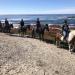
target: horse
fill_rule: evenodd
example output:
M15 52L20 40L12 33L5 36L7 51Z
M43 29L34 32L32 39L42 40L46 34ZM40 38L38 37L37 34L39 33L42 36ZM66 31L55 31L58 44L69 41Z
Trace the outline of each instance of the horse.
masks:
M44 41L44 32L45 30L49 31L49 29L48 25L43 25L37 29L36 25L35 27L33 27L32 33L32 37L34 37L35 38L37 34L40 40L43 39Z
M8 28L9 32L10 34L11 32L11 31L13 28L13 24L9 24L9 30Z
M26 30L27 30L26 26L22 26L24 27L19 27L18 31L19 33L19 37L20 35L23 36L26 34Z
M69 34L68 41L69 47L69 51L72 52L75 48L75 30L72 30Z
M68 37L67 36L67 41L64 41L64 36L61 35L63 34L57 33L56 36L56 43L57 47L60 47L60 43L61 41L64 42L68 43L70 53L71 52L75 49L75 30L72 31L70 31Z
M30 29L30 25L26 25L22 27L21 28L20 26L18 31L20 36L21 33L21 37L22 36L26 35L28 29L29 31Z
M2 32L6 33L10 33L12 28L13 28L13 24L8 24L8 26L5 26L5 22L3 25L2 23Z
M58 47L62 46L60 44L61 41L63 41L63 37L61 33L58 32L55 36L56 44L57 48Z
M2 32L2 24L0 20L0 32Z

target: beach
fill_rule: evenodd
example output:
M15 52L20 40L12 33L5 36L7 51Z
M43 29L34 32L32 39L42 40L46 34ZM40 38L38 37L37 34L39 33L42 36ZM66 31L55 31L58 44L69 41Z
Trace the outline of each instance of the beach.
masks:
M20 37L17 35L11 36L4 33L0 33L0 75L75 75L75 56L74 52L72 55L69 51L62 48L58 48L53 44L47 43L43 41L37 40L39 39L35 39L24 37Z

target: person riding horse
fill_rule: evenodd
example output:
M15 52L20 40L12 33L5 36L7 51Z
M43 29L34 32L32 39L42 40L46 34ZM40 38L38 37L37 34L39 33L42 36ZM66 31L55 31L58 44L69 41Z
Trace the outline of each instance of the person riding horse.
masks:
M6 17L5 22L5 26L4 30L5 28L4 32L9 32L9 23Z
M37 30L36 30L38 33L39 29L40 27L41 29L41 25L38 17L36 22Z
M26 30L27 30L26 26L24 26L24 20L22 18L20 22L19 34L21 34L21 36L25 36L23 35L26 34Z
M21 31L22 30L24 26L24 23L23 18L20 23L21 27Z
M65 19L64 24L62 27L62 33L64 37L64 41L65 39L66 41L69 34L70 30L68 24L67 23L67 19L66 21Z
M0 32L2 32L2 24L0 20Z
M33 26L32 33L32 37L34 37L35 38L38 33L39 40L40 39L44 40L44 32L45 30L49 31L49 29L48 24L44 25L44 24L41 25L38 17L36 23L36 26Z

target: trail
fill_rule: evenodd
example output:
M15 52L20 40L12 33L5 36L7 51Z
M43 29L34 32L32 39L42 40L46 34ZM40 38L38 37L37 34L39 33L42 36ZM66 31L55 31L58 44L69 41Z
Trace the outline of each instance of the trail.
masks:
M10 36L3 33L0 33L0 75L75 75L75 55L70 53L69 51L64 49L58 48L54 45L47 43L44 42L36 39L28 38L25 37L25 38L13 36Z

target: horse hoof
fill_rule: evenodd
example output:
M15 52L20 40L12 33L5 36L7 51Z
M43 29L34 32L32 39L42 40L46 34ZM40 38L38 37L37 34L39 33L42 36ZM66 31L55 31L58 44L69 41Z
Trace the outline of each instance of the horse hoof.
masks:
M70 53L73 54L72 50Z
M59 46L56 47L59 48Z

